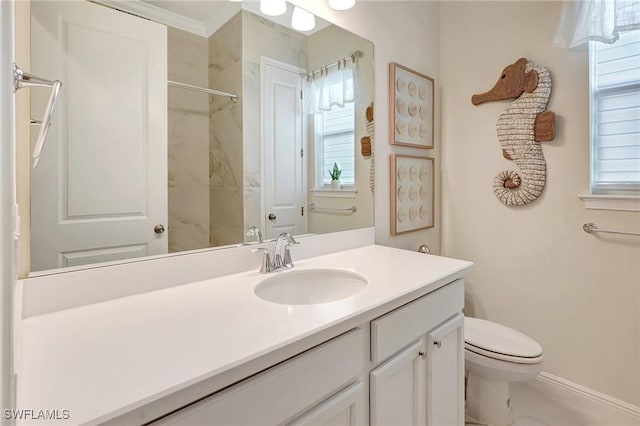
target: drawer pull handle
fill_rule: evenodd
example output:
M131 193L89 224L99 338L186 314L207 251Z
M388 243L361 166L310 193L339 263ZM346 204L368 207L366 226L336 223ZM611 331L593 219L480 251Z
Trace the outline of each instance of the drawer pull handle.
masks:
M437 348L441 348L442 346L442 341L440 340L436 340L435 339L434 344Z
M418 355L419 355L421 358L426 359L426 353L423 351L419 351Z

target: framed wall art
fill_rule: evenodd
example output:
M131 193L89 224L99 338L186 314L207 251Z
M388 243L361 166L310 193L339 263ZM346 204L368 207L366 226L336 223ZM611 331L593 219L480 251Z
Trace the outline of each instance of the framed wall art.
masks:
M434 146L434 79L396 63L390 63L389 97L390 101L390 144L430 149Z
M430 157L414 156L391 154L390 159L390 173L391 177L390 194L390 200L391 236L434 227L434 159Z

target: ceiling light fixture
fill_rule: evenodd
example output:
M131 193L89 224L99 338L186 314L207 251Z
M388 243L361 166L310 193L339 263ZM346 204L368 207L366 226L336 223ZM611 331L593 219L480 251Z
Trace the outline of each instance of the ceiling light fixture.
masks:
M311 13L303 9L294 6L291 23L292 27L296 30L301 31L309 31L315 29L315 16Z
M331 8L337 10L346 10L352 8L355 4L356 0L329 0L328 3Z
M277 16L281 15L285 13L287 9L286 0L260 0L260 10L263 14L271 16Z

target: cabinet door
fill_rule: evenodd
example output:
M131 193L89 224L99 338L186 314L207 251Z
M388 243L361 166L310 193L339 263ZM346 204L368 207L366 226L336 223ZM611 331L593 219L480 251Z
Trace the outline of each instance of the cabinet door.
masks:
M339 426L364 426L364 422L363 410L366 403L363 386L361 382L354 384L325 401L302 416L289 423L290 425Z
M464 425L464 338L463 334L464 318L462 314L458 314L428 333L427 340L427 425L444 426Z
M372 425L416 426L425 424L425 399L426 383L424 341L419 340L388 360L370 373L370 419Z

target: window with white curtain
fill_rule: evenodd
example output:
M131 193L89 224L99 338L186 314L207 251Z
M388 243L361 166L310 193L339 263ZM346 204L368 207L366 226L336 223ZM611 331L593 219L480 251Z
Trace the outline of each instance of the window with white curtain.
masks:
M316 188L331 185L331 177L329 171L333 169L333 164L337 163L342 172L340 179L343 185L351 186L355 184L355 123L354 102L346 103L341 107L336 105L332 106L330 111L315 114L316 144Z
M598 42L590 42L591 124L591 181L592 193L597 194L627 193L635 195L640 194L640 30L621 32L619 38L614 44L605 44Z
M340 59L335 63L308 74L307 78L304 108L307 114L312 114L314 118L315 167L316 171L315 187L319 189L325 188L331 185L330 171L336 163L341 171L340 180L343 186L353 187L355 183L355 103L358 96L357 61L355 53L351 57Z

